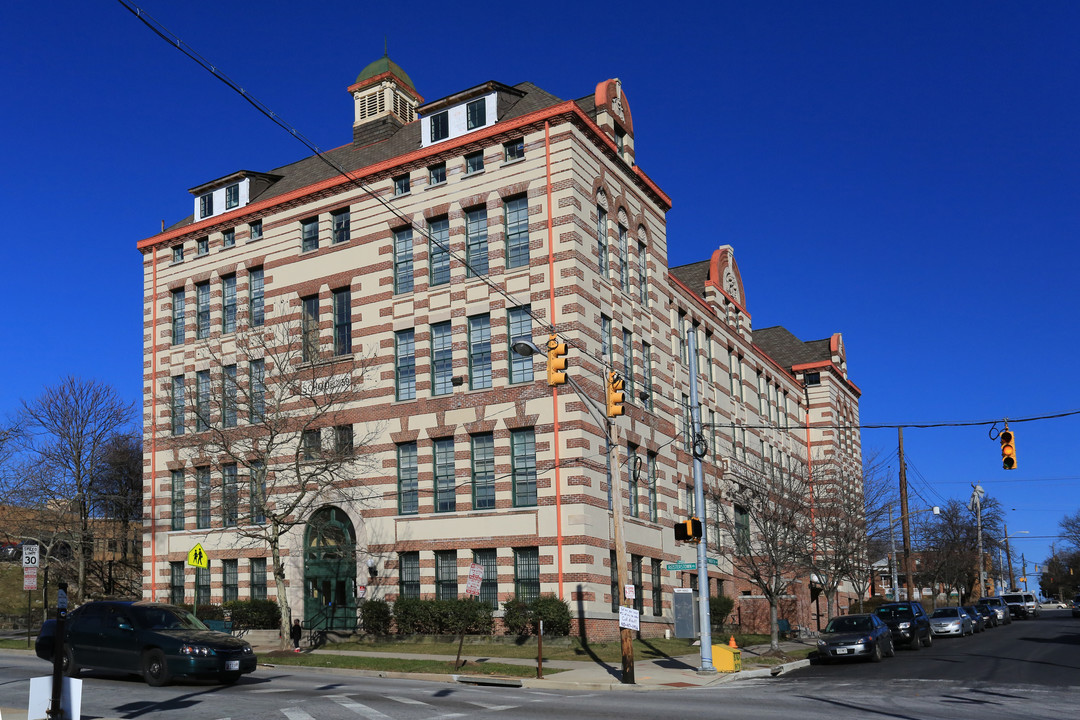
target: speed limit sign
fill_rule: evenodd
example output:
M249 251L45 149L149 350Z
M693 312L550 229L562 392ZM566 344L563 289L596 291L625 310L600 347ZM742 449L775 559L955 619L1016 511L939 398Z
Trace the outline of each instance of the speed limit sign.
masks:
M39 546L36 544L25 544L22 548L22 563L24 568L37 568L39 563Z

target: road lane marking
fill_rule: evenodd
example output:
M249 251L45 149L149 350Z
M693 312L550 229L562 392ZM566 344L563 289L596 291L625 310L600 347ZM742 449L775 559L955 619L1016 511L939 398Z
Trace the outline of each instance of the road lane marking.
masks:
M386 696L387 699L396 701L400 703L416 705L428 705L430 704L416 699L396 696Z
M368 706L352 701L338 701L340 705L370 720L393 720L388 716Z
M313 717L300 708L296 707L291 708L285 708L280 711L290 720L315 720Z

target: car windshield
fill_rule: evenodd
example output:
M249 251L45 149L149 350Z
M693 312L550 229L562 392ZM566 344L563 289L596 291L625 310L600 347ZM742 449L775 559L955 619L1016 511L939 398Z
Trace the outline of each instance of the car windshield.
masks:
M139 626L145 629L156 630L189 629L204 630L208 628L200 620L190 613L179 608L163 607L142 607L132 606L131 610L134 615Z
M954 617L958 617L959 613L958 608L939 608L934 611L931 617L937 618Z
M842 617L831 620L825 630L828 633L855 632L864 632L872 630L872 623L869 617Z
M902 619L912 619L914 616L913 611L908 607L903 606L899 607L882 607L875 611L876 615L883 620Z
M1023 597L1018 594L1010 594L1003 596L1004 601L1008 603L1023 603Z

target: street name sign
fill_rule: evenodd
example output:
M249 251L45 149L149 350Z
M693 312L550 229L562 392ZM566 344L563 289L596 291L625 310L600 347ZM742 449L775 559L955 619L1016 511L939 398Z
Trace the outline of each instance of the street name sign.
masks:
M666 565L666 569L670 571L676 571L697 570L697 562L679 562L677 563L670 563ZM719 567L719 560L715 558L707 558L707 564Z

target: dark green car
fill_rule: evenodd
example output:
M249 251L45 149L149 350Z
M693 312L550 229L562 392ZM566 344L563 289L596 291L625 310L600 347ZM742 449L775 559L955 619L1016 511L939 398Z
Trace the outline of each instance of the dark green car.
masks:
M214 679L226 684L236 682L242 675L255 671L257 659L250 645L241 639L209 629L191 613L179 607L160 603L123 601L101 601L84 604L72 612L66 621L63 666L66 675L75 676L82 669L139 674L152 686L166 685L174 677ZM52 660L54 621L49 620L43 627L37 643L37 655L48 660Z

